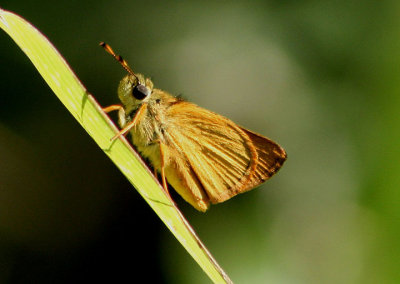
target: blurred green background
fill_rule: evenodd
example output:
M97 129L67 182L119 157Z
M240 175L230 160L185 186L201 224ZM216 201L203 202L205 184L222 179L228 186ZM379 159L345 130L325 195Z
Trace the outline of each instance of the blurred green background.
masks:
M125 71L97 45L101 41L107 41L117 53L122 54L134 70L152 77L156 86L230 118L240 125L265 135L278 142L287 150L289 158L279 174L259 188L212 208L205 215L196 211L175 195L178 204L201 238L220 264L236 283L399 283L400 279L400 153L399 149L400 101L400 1L241 1L232 2L196 1L39 1L7 1L0 6L21 15L41 30L58 49L87 88L103 106L117 103L116 88ZM60 103L22 52L4 32L0 32L0 93L0 283L70 283L77 280L96 281L135 281L145 276L156 283L209 283L207 277L115 167Z

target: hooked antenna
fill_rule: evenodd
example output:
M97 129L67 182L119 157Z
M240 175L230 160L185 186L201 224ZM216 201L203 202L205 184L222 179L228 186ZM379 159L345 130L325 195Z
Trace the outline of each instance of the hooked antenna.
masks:
M104 50L113 56L122 66L126 71L135 77L138 81L139 83L139 80L135 73L133 71L129 66L127 62L119 55L116 55L111 46L107 44L104 42L100 42L100 44L99 45L104 48Z

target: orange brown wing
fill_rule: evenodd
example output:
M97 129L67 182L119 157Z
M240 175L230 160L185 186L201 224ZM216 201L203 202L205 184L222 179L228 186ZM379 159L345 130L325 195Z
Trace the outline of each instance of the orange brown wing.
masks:
M179 102L169 107L166 117L170 120L168 131L165 136L167 140L166 143L171 153L168 158L170 162L166 169L166 176L171 185L190 203L199 210L205 211L208 207L208 200L212 203L220 203L242 192L249 190L263 182L275 173L282 164L286 156L282 148L270 140L252 132L241 128L231 121L217 114L187 102ZM199 207L199 203L207 204L205 208Z

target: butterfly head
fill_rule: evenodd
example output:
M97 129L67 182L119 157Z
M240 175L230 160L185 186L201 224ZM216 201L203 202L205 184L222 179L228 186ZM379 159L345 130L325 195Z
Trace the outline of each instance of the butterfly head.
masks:
M122 103L126 108L130 108L135 109L143 103L148 101L151 96L153 89L153 84L151 80L147 78L140 74L129 74L123 78L120 83L118 89L118 95Z
M135 74L126 61L121 56L116 54L110 46L104 42L100 42L100 46L104 48L105 51L114 57L129 74L122 79L118 88L118 95L121 101L124 106L126 111L134 110L135 109L148 100L153 90L153 84L151 80L147 78L140 74Z

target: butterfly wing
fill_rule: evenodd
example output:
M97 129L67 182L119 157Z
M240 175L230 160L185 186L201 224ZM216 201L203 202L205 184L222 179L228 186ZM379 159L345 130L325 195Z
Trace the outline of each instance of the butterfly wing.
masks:
M169 154L166 160L166 176L169 182L185 200L201 211L205 211L208 207L209 202L214 203L220 203L242 192L249 190L263 182L271 176L279 169L286 157L284 150L271 140L239 127L231 121L217 114L187 102L179 101L168 108L166 115L169 127L164 136Z

